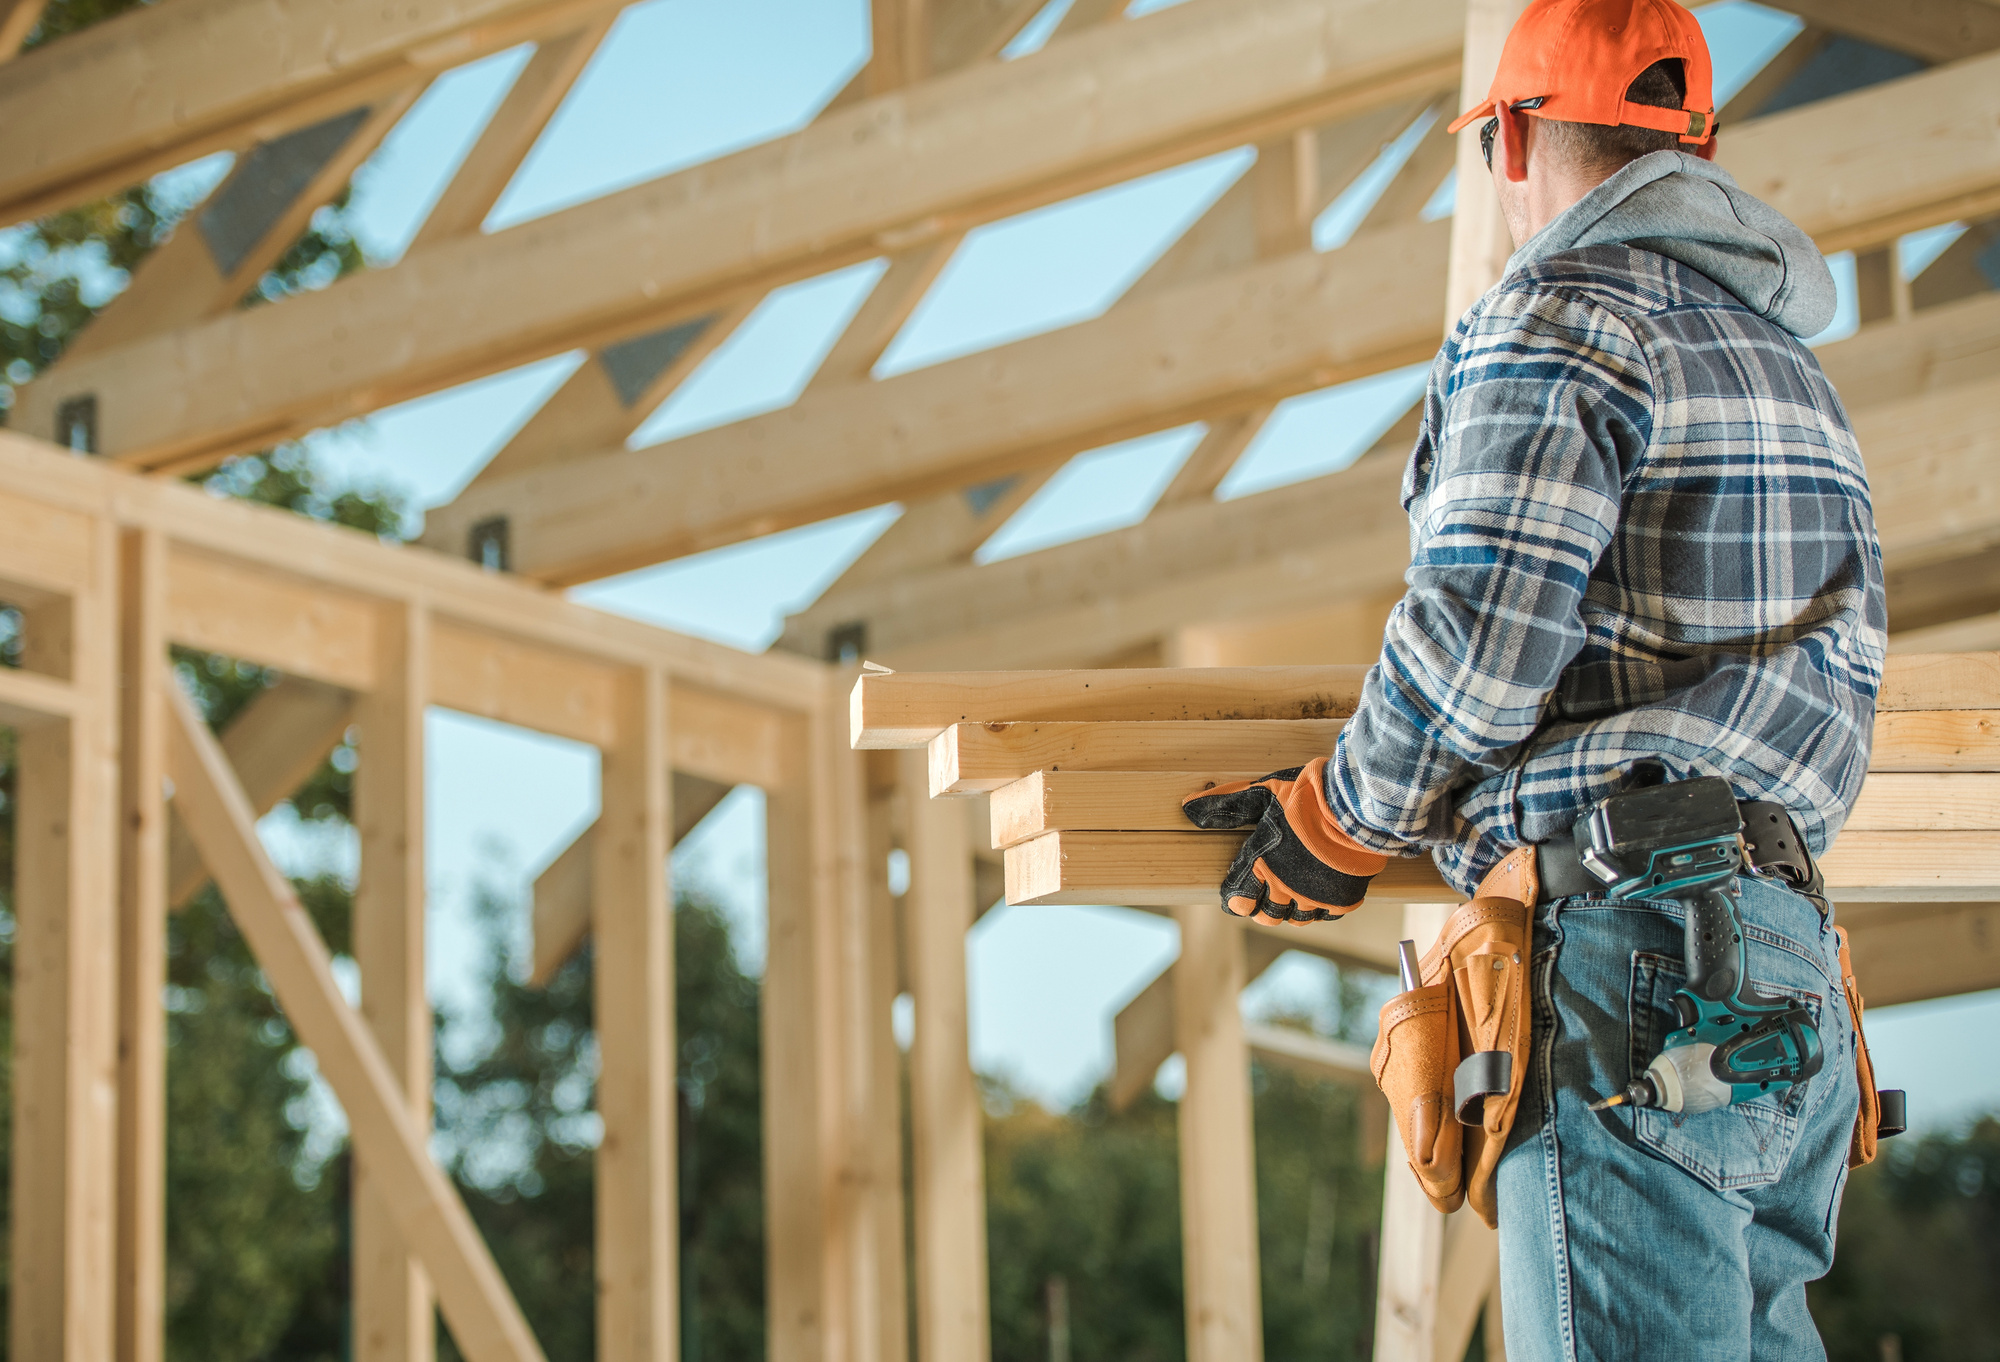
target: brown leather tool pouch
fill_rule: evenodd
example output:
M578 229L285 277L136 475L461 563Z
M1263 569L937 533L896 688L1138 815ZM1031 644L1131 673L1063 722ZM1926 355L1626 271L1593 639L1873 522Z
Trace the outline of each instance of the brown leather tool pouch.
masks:
M1397 995L1384 1006L1371 1066L1396 1118L1411 1166L1432 1203L1447 1213L1468 1201L1487 1224L1496 1224L1492 1177L1516 1113L1527 1070L1531 1031L1528 983L1532 910L1537 895L1532 848L1512 853L1483 880L1477 896L1454 911L1420 965L1423 987Z
M1848 938L1844 928L1835 926L1838 943L1838 961L1856 1045L1855 1058L1860 1094L1860 1104L1850 1145L1849 1168L1861 1167L1876 1157L1882 1112L1862 1023L1863 1002L1851 961Z

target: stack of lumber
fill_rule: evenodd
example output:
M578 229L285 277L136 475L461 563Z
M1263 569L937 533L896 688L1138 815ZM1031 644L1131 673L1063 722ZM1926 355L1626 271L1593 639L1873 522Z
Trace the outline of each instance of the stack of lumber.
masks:
M1211 783L1257 776L1328 754L1356 702L1364 667L1288 667L862 674L851 696L852 737L855 748L928 747L931 796L990 794L993 845L1004 852L1007 899L1014 904L1108 904L1163 908L1212 896L1244 834L1195 830L1181 817L1181 799ZM2000 901L2000 653L1902 655L1891 659L1880 702L1869 778L1851 820L1822 865L1833 896L1855 904ZM1371 888L1370 902L1440 902L1455 899L1426 858L1393 861Z

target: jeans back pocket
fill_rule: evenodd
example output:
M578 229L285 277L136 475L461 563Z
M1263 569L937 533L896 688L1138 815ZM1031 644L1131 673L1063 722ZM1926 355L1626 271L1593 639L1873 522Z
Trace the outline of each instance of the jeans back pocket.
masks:
M1693 1115L1646 1108L1634 1110L1634 1133L1642 1146L1682 1168L1716 1190L1765 1186L1779 1180L1798 1142L1806 1084L1794 1084L1785 1091ZM1638 951L1633 955L1630 1001L1631 1074L1636 1077L1651 1061L1678 1022L1672 999L1685 977L1682 960ZM1794 997L1805 1003L1817 1025L1822 998L1809 991L1759 982L1762 991Z

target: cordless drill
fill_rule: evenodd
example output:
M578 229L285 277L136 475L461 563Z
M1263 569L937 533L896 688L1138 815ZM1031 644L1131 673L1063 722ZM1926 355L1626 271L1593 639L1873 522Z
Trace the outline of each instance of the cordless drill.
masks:
M1824 1062L1820 1037L1811 1013L1797 1000L1763 994L1749 979L1744 925L1738 910L1739 876L1746 864L1741 814L1728 782L1718 778L1698 778L1624 792L1605 799L1577 829L1578 853L1587 870L1606 885L1611 899L1674 899L1685 907L1685 983L1672 997L1680 1025L1666 1037L1660 1054L1623 1091L1592 1104L1594 1111L1623 1104L1697 1114L1784 1090L1817 1074Z

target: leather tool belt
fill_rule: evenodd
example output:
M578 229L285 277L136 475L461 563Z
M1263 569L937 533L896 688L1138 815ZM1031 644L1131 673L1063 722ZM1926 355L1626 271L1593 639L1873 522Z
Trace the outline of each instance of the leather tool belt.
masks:
M1409 1165L1432 1204L1447 1214L1468 1203L1490 1227L1498 1224L1493 1177L1517 1111L1529 1065L1532 1025L1529 983L1534 907L1560 898L1604 893L1604 886L1583 868L1572 843L1562 840L1510 852L1482 881L1474 897L1451 913L1436 943L1421 957L1419 988L1397 994L1383 1006L1370 1067L1394 1114ZM1808 895L1819 896L1822 879L1787 812L1776 803L1741 802L1750 863L1760 871L1778 874ZM1885 1129L1861 1025L1862 999L1851 965L1845 931L1836 927L1842 980L1857 1041L1856 1065L1862 1100L1850 1149L1850 1167L1874 1158L1879 1134L1895 1133L1900 1120Z

